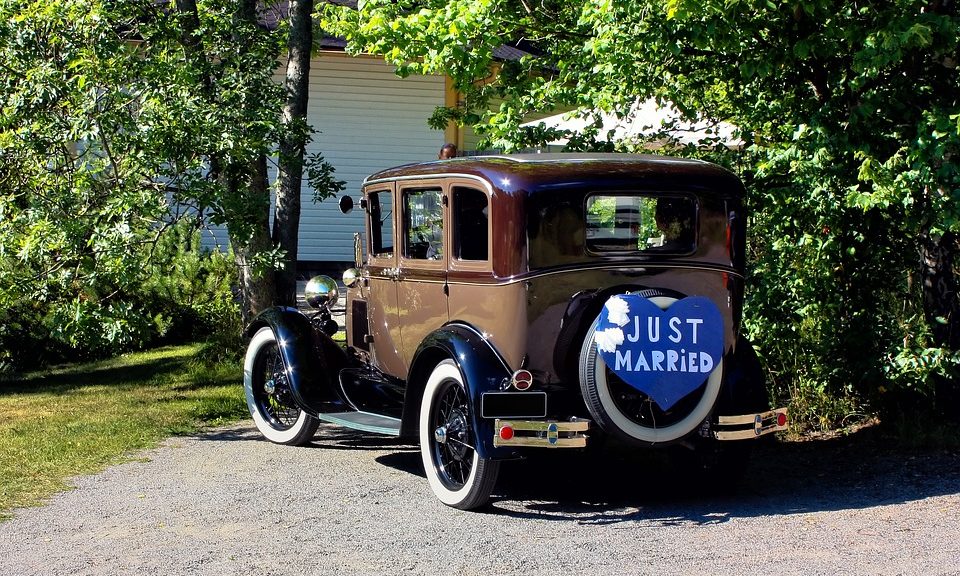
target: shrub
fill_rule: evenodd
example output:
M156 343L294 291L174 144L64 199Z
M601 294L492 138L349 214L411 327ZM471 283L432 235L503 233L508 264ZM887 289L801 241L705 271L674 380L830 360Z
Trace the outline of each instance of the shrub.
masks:
M903 222L902 206L862 208L845 201L836 182L817 180L806 174L803 162L788 156L747 163L764 169L746 174L751 206L749 266L744 324L767 368L772 393L777 402L790 401L794 421L802 428L835 428L874 414L892 414L932 404L937 383L955 374L959 355L934 346L923 314L916 232ZM837 170L851 169L838 163Z
M56 360L59 356L53 352L57 349L53 347L44 321L47 314L47 308L44 304L31 300L21 299L8 307L0 309L0 373L16 371L25 367L41 366Z
M141 293L136 296L145 313L152 319L156 337L165 342L179 342L207 337L222 331L240 332L239 306L233 289L237 284L236 268L231 255L202 247L200 232L188 222L182 221L166 231L158 241L146 272Z
M104 357L160 343L177 343L201 339L211 339L220 352L205 354L214 359L228 357L231 349L238 350L241 322L238 304L232 288L236 285L236 269L230 255L201 247L199 230L186 221L182 221L162 231L155 243L146 245L141 256L145 264L135 277L121 286L109 279L103 279L100 285L81 287L77 298L59 297L54 289L34 299L22 297L0 312L0 372L22 371L56 363Z

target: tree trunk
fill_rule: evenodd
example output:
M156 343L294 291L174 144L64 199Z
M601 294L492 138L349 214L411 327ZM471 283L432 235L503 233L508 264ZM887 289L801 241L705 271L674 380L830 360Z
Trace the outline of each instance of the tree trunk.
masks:
M244 324L248 323L258 313L275 304L276 292L272 274L267 270L258 270L254 260L256 255L269 252L273 245L270 237L269 218L270 195L268 182L266 156L261 155L254 163L254 172L248 183L232 178L227 184L229 194L247 195L263 208L256 210L256 221L253 225L251 238L245 240L236 238L232 232L230 236L238 271L240 287L243 296L242 313Z
M304 153L309 131L306 121L306 115L309 91L309 73L312 48L312 22L313 0L291 0L289 4L290 27L288 41L288 56L285 79L286 99L282 116L284 129L279 146L279 167L277 193L272 236L274 243L283 250L284 258L282 269L277 272L277 294L278 304L296 306L296 265L298 257L299 226L301 207L301 180L303 175Z
M948 233L939 238L933 238L925 231L922 235L922 255L923 261L922 274L924 313L935 343L951 350L957 350L960 345L960 313L954 269L954 261L957 248L957 237L952 233Z
M921 235L922 263L922 282L924 313L935 344L953 351L960 349L960 301L958 297L954 261L960 245L958 237L952 233L947 233L939 238L932 237L926 229ZM960 386L955 379L937 377L935 385L935 401L939 409L945 413L958 418L956 407L960 407Z

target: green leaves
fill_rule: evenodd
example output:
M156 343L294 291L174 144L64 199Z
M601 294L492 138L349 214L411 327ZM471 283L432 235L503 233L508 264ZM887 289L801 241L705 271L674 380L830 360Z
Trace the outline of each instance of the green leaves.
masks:
M679 151L735 165L752 189L754 273L751 286L748 327L767 358L779 394L801 385L821 394L872 399L877 382L906 373L887 369L905 334L919 332L923 321L919 284L911 279L917 266L915 239L921 234L954 232L960 219L960 184L955 163L960 146L959 87L956 71L960 23L955 7L912 0L867 5L829 0L784 3L767 0L670 0L666 2L544 2L531 12L469 0L427 2L417 15L394 4L366 3L356 16L342 9L339 32L349 37L351 49L383 54L407 71L447 73L462 93L465 108L435 113L433 125L476 118L474 127L487 144L508 151L566 138L568 149L642 149L643 141L613 140L597 119L602 112L629 119L636 102L652 98L675 105L691 121L702 117L736 124L749 146L735 156L693 149ZM578 132L520 127L531 115L570 110L585 120ZM499 75L489 55L496 46L527 39L537 56L518 62L502 62Z
M0 306L8 308L33 299L55 311L57 335L70 345L90 345L96 333L120 346L141 338L143 307L132 296L144 282L156 245L173 222L203 212L211 221L228 226L234 239L245 242L259 224L268 221L269 189L259 170L287 130L306 136L310 127L282 124L283 86L274 80L286 30L265 30L252 18L242 16L241 3L198 0L196 12L178 10L191 4L92 0L53 2L13 0L0 3L0 265ZM316 166L325 195L337 189L329 167Z

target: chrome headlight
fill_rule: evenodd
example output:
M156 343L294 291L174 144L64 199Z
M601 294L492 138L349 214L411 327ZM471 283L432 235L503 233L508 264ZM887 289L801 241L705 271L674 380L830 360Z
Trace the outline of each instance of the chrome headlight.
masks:
M308 305L314 308L330 308L336 305L339 298L339 290L336 281L329 277L324 275L318 275L310 279L307 284L304 291L304 296Z

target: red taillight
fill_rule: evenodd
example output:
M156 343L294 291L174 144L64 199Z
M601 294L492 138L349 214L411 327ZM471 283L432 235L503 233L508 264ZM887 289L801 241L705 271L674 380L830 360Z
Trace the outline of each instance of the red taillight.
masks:
M733 231L732 224L733 226L732 218L728 219L728 220L725 232L725 246L727 250L728 254L732 261L733 257Z
M782 412L777 414L777 425L780 427L786 426L787 422L787 414Z
M514 388L521 391L529 389L533 383L533 376L529 371L520 369L516 371L512 376L511 383Z
M506 441L512 439L514 436L514 431L512 427L508 426L502 426L499 431L499 436L501 439Z

